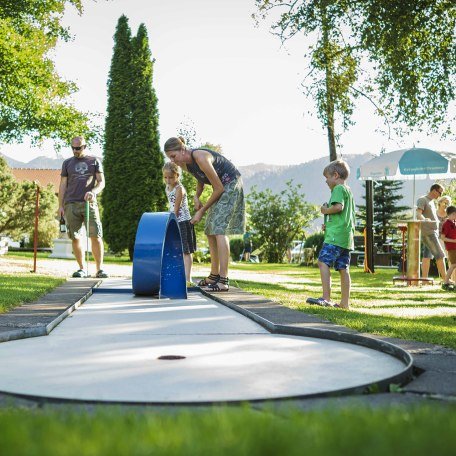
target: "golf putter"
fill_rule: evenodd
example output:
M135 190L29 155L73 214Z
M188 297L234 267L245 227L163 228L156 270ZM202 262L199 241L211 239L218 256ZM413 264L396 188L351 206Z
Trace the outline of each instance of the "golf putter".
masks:
M86 229L86 276L89 277L89 201L86 201L85 206Z

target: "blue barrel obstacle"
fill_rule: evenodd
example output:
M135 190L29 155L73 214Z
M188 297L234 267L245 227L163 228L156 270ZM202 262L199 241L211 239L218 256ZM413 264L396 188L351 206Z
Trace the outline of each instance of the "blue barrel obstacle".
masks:
M187 299L187 290L181 236L176 216L169 212L158 212L154 213L144 213L141 218L137 229L134 248L133 263L132 288L116 288L102 287L94 288L92 292L117 293L133 293L139 296L156 296L160 298L179 299Z
M156 296L160 298L181 299L187 299L187 291L181 237L177 219L174 213L166 212L157 212L155 213L144 213L141 218L137 230L134 249L132 285L134 294L141 296Z

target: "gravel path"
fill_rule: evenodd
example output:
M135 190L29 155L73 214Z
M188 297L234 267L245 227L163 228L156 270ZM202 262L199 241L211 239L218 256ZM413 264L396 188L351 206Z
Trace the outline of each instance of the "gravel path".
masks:
M78 269L77 264L75 260L52 259L37 259L37 274L54 276L57 277L71 277L72 273ZM28 273L32 271L33 267L33 259L23 258L0 257L0 273ZM112 277L131 277L132 267L128 265L107 264L104 267ZM93 264L89 264L89 274L96 274L94 262Z
M71 277L72 273L77 269L77 264L74 260L54 259L37 259L37 273L43 275L48 275L58 277ZM237 280L249 278L247 280L269 283L282 283L284 279L288 282L300 283L303 279L290 275L261 273L255 272L230 270L230 279ZM33 259L21 258L4 257L0 256L0 273L29 273L33 268ZM132 266L107 263L103 266L111 277L121 277L130 278L132 275ZM195 277L203 277L209 274L210 270L207 264L201 265L195 263L193 270ZM89 264L89 274L95 274L95 267L93 262Z

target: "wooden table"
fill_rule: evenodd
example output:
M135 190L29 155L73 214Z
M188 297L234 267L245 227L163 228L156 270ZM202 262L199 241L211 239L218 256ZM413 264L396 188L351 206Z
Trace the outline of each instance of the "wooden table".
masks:
M421 224L429 221L413 220L398 221L398 228L402 231L403 235L402 257L403 271L403 275L393 277L393 285L398 281L406 282L408 286L416 286L422 283L434 284L434 280L429 278L420 278L420 262L421 228ZM407 234L407 248L405 248L405 231ZM407 266L406 271L404 271L404 262L405 258Z

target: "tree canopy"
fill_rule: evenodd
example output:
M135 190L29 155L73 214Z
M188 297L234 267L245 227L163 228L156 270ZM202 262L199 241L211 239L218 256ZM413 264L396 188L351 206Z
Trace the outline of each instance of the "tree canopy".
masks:
M448 117L449 103L454 100L456 59L455 44L456 4L451 0L405 0L398 2L383 0L298 0L288 3L281 0L255 0L259 12L255 15L257 19L273 16L272 31L284 42L298 34L305 35L310 42L306 55L309 72L303 84L306 93L315 100L318 115L327 131L331 161L336 159L337 121L340 129L347 129L352 123L351 118L357 97L365 96L374 104L376 113L400 132L404 128L424 129L447 134L454 119Z
M409 206L399 204L402 199L402 193L403 181L394 181L382 180L380 181L374 181L373 204L373 208L374 230L376 234L381 236L382 243L385 243L392 231L398 228L394 226L393 222L399 218L405 218L404 214L410 209ZM358 216L362 220L366 221L366 205L357 205L359 212ZM363 194L363 199L367 198Z
M28 135L35 144L47 138L66 143L77 134L83 134L89 138L96 136L97 132L90 124L89 114L78 111L68 100L70 95L76 92L77 88L74 83L63 80L57 73L50 54L55 47L59 39L69 40L68 32L61 24L65 6L72 5L82 12L82 0L0 0L0 142L20 142Z

